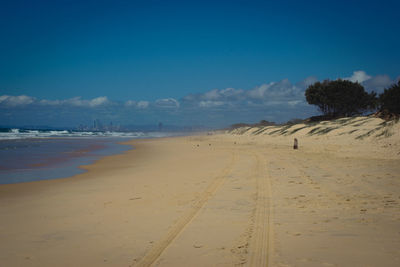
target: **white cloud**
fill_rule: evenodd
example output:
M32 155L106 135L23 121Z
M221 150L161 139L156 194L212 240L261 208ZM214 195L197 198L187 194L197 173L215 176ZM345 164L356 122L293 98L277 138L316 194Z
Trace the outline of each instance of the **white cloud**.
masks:
M33 103L36 99L33 97L28 96L24 95L17 96L3 95L1 96L0 97L0 104L1 104L12 107L16 106L20 106L27 105Z
M62 100L49 100L45 99L39 100L33 97L24 95L16 96L4 95L0 97L0 104L12 107L33 104L37 104L45 106L48 105L48 106L67 105L86 107L95 107L103 105L110 103L110 102L106 96L90 99L92 100L82 100L81 97L76 97L68 99Z
M54 106L62 104L62 101L58 100L50 100L42 99L44 100L40 100L39 103L39 104L43 105L47 105Z
M145 109L148 108L150 103L147 101L139 101L137 104L137 108L141 109Z
M137 104L137 102L132 100L129 100L125 102L125 106L136 106Z
M261 100L265 102L272 101L280 100L282 101L294 99L303 98L304 96L304 89L292 84L287 78L278 82L272 82L268 84L264 84L248 91L247 94L250 98Z
M188 100L192 99L196 99L196 96L201 98L201 100L208 101L214 101L220 99L236 99L239 97L241 97L244 91L240 89L228 88L224 89L214 89L205 93L197 95L190 95L184 98Z
M163 99L159 99L155 101L156 106L163 108L179 108L180 106L180 104L176 99L172 98L167 98Z
M85 101L80 98L82 97L76 97L68 99L62 101L62 103L63 103L75 106L85 106Z
M218 89L215 89L205 93L203 97L206 100L215 100L219 98L220 97L220 93L219 93Z
M63 103L75 106L89 106L89 101L87 100L82 100L81 97L75 97L73 98L67 99L62 101L62 103Z
M363 83L363 82L368 80L371 79L371 76L367 75L365 71L360 70L358 71L354 71L352 76L345 78L342 79L347 80L354 82Z
M226 89L220 90L221 97L222 96L226 98L236 99L241 97L243 95L244 91L244 90L241 89L227 88Z
M245 107L258 108L280 105L288 105L293 106L304 101L304 90L306 89L292 84L288 79L284 79L278 82L274 82L263 84L252 89L248 90L229 88L219 90L218 88L201 94L192 94L184 97L182 100L186 107L190 107L197 106L203 108L210 108L224 106L228 108L247 108ZM313 77L309 77L302 83L309 84L317 79Z
M352 76L350 77L344 78L344 80L348 80L353 82L357 82L357 81L362 85L364 86L365 90L369 92L374 91L378 93L382 93L384 89L389 87L396 82L393 80L387 75L386 74L373 76L368 75L365 71L360 70L358 71L354 71Z
M102 105L107 104L109 101L107 97L103 96L104 97L98 97L93 99L88 102L88 103L90 107L94 107Z
M69 105L81 107L96 107L110 103L110 102L107 97L103 96L104 97L100 97L94 98L90 100L84 100L80 98L82 97L76 97L68 99L62 100L41 100L40 103L44 105Z
M395 81L392 81L390 77L387 75L377 75L366 81L361 84L366 88L367 91L372 91L379 92L377 93L383 92L384 88L387 88L391 86Z
M272 83L268 84L263 84L260 86L255 88L248 91L248 95L252 98L259 99L263 99L264 97L265 92L274 84Z
M212 101L209 100L205 101L200 101L198 106L201 107L205 108L221 106L224 105L224 102L220 101Z
M129 100L125 102L125 106L129 107L133 107L139 109L146 109L149 105L150 103L147 101L137 101L139 102L135 101Z

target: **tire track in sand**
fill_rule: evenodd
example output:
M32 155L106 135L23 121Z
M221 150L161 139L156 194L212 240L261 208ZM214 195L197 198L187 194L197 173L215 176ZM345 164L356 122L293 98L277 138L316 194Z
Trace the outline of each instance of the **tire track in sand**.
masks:
M270 251L272 250L271 241L272 241L271 214L270 207L271 207L269 199L271 195L270 190L270 185L268 173L262 160L262 156L257 153L253 155L256 159L257 192L257 198L255 214L255 219L252 237L249 248L250 252L249 266L268 266Z
M145 255L139 262L131 264L134 266L151 266L160 256L163 252L174 240L193 219L196 215L207 202L216 192L221 185L225 182L226 178L232 171L234 165L236 161L236 153L232 152L230 161L228 164L199 197L197 200L184 215L180 217L163 238L158 241Z

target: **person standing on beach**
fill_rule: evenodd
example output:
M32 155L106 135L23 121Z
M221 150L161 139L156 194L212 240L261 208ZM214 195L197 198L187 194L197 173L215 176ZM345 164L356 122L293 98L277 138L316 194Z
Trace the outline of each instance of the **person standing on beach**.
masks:
M294 138L294 144L293 149L298 149L298 142L297 138Z

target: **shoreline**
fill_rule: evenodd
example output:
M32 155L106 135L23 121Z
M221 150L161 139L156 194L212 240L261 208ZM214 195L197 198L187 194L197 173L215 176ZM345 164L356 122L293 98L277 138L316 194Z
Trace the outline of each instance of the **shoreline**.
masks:
M257 265L266 263L270 266L318 266L325 265L354 266L396 266L400 263L398 230L400 226L399 159L387 159L365 152L350 151L349 156L322 149L302 147L296 152L285 142L228 134L216 134L154 139L136 139L126 142L136 147L120 154L103 157L92 164L81 166L88 171L73 177L18 184L0 185L0 213L2 217L0 224L0 261L6 265L49 266L69 266L73 265L100 266L143 266L151 264L159 266L210 266ZM344 144L347 150L353 149Z
M87 164L83 164L72 167L84 171L82 172L68 176L57 178L53 178L38 180L24 182L12 183L0 184L0 194L0 198L6 194L8 190L1 190L3 186L4 187L10 187L10 188L14 187L18 188L19 187L24 187L25 184L27 188L33 186L39 187L51 185L59 183L68 183L69 180L74 179L85 179L85 175L90 171L92 165L102 164L101 161L111 157L123 155L128 152L134 150L135 148L132 143L138 139L131 139L126 141L119 141L114 143L117 144L126 146L130 146L130 148L117 153L118 154L99 155L94 159L93 159Z
M73 138L45 138L41 139L29 139L9 140L4 143L0 155L4 159L3 164L8 167L0 168L0 184L7 184L20 183L33 181L66 178L86 171L79 166L90 164L104 156L117 154L131 148L131 146L120 144L127 140L115 139L101 139L97 138L93 139Z

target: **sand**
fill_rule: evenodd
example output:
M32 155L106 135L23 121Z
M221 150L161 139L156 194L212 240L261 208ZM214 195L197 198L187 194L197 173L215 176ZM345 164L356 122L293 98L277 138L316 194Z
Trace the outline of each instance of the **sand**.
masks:
M0 186L0 266L241 266L400 266L400 144L398 124L388 125L360 138L356 137L379 127L381 120L368 118L361 126L362 118L356 118L347 125L337 122L331 122L310 126L298 125L287 128L245 128L226 133L184 137L128 141L136 148L120 155L108 156L85 168L88 172L70 178ZM307 134L314 128L335 127L340 124L334 129L318 135ZM294 136L299 139L299 150L292 149ZM268 134L276 130L290 132ZM359 134L349 133L355 127ZM387 132L377 137L382 130ZM293 130L305 127L290 134Z

